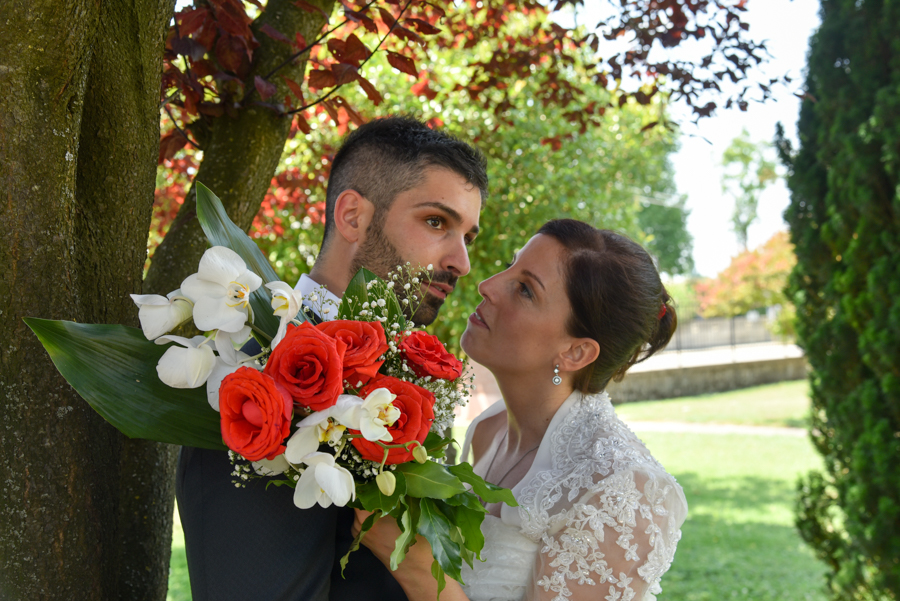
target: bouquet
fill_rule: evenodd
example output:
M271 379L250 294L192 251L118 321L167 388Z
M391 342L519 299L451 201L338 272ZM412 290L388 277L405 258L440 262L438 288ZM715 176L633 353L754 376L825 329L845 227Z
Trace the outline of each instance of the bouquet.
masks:
M198 270L167 296L133 295L142 329L26 318L66 380L96 411L127 436L204 448L229 450L236 487L258 478L268 478L266 485L292 486L297 508L349 506L372 511L350 551L380 516L393 516L402 532L390 560L395 570L419 533L430 542L436 559L432 570L442 590L446 574L458 580L463 560L471 566L485 544L480 525L486 511L481 501L516 504L510 491L484 482L467 463L447 465L442 462L451 439L443 435L452 424L454 408L466 402L470 388L465 363L453 356L437 338L415 328L405 315L414 313L420 282L431 270L399 265L386 282L363 268L354 276L338 306L314 294L305 298L278 278L256 245L228 218L217 196L197 183L198 218L212 246L202 257ZM202 334L189 338L170 333L191 321ZM259 343L249 355L251 337ZM312 319L337 318L313 324Z

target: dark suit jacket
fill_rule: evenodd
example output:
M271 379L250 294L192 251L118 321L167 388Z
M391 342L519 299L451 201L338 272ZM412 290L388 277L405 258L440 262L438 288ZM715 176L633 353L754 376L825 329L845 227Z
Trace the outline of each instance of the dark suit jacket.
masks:
M301 510L293 505L293 489L289 487L264 487L268 479L253 480L244 488L236 489L231 478L232 467L226 452L182 447L179 457L176 486L176 498L184 532L193 601L405 601L406 597L389 571L364 547L353 553L342 579L339 561L353 543L350 530L354 517L353 509L336 507ZM252 339L242 350L252 355L260 350Z

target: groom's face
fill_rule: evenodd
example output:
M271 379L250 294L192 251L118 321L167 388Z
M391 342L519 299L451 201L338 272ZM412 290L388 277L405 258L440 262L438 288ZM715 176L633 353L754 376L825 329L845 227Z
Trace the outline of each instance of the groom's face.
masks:
M430 286L422 285L418 295L422 301L412 318L416 324L427 325L433 322L446 297L452 293L458 278L468 274L470 267L467 249L477 235L481 204L480 191L455 172L440 167L428 167L422 184L399 194L388 209L377 214L367 231L365 239L354 259L352 272L363 266L382 277L399 265L410 263L413 268L423 269L432 264L433 278Z

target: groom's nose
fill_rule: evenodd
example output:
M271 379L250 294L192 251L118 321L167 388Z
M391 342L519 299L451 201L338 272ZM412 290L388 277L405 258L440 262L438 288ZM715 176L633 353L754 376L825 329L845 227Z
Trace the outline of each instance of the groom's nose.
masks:
M468 250L463 236L450 242L450 246L446 249L440 264L442 270L451 272L458 277L468 274L470 270L470 264L468 254Z

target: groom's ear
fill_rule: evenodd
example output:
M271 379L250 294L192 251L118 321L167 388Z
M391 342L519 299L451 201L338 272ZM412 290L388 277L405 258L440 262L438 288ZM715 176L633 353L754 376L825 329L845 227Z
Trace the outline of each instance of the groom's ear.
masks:
M335 201L334 216L334 225L340 235L350 244L357 244L362 242L366 231L373 218L375 206L356 190L348 189L341 193Z
M599 346L597 342L590 338L579 338L573 340L570 346L560 356L560 370L567 372L574 372L578 371L594 362L599 355Z

